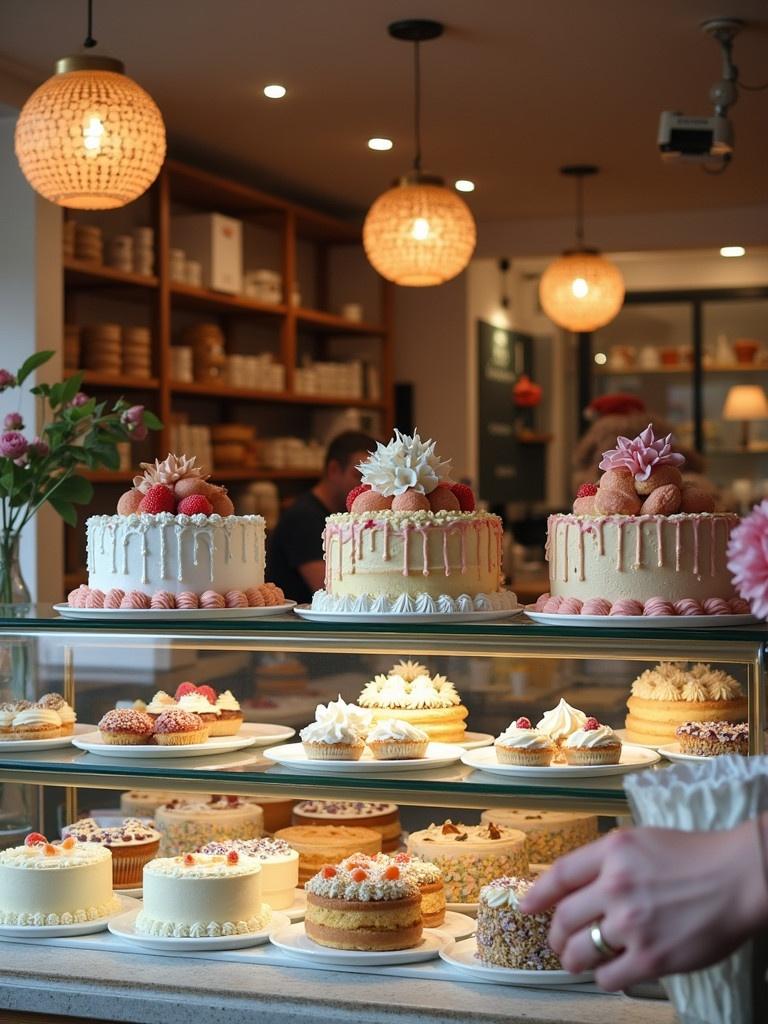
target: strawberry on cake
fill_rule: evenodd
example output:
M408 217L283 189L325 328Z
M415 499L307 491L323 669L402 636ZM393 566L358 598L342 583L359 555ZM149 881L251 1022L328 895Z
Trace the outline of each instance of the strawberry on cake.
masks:
M312 610L325 612L420 613L429 614L511 609L517 607L516 595L502 589L501 570L502 523L500 517L475 509L475 498L470 487L450 481L450 464L435 454L435 442L397 432L387 446L379 443L375 452L359 466L363 483L348 494L346 513L334 514L327 518L324 534L325 586L313 596Z
M120 496L115 515L91 516L86 523L88 582L70 593L68 599L70 607L100 609L208 609L260 607L284 604L284 595L274 584L264 583L265 547L264 518L258 515L238 516L224 486L213 485L193 457L169 455L161 462L140 464L144 474L134 477L134 488Z
M586 484L579 490L571 512L549 517L546 551L549 568L550 591L537 600L534 611L560 615L683 616L714 616L749 613L749 605L736 595L727 564L728 541L740 518L733 513L717 511L712 494L681 476L684 457L672 449L672 435L656 438L651 424L636 438L618 437L616 448L604 453L599 468L605 471L597 484Z

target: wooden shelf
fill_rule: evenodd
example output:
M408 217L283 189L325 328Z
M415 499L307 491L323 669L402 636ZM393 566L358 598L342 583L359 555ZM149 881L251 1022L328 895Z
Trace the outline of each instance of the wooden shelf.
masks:
M181 304L194 308L232 312L254 313L267 316L280 317L285 316L287 312L287 306L280 304L263 303L245 296L228 294L191 286L178 282L171 282L170 287L171 297Z
M694 367L687 365L679 365L675 366L661 366L653 368L646 368L638 367L632 368L612 369L605 366L595 368L597 375L606 376L636 376L674 374L692 374ZM718 373L728 374L757 373L768 373L768 366L758 366L751 364L734 364L703 366L703 375Z
M282 391L262 391L253 389L194 382L172 382L170 388L172 393L196 395L213 398L225 399L238 399L252 401L271 402L277 404L328 405L381 410L385 407L382 401L358 397L290 393Z
M108 470L80 470L80 475L93 483L106 483L117 484L130 483L138 471L128 470L120 470L116 471Z
M129 390L155 390L159 388L159 378L140 378L124 375L111 375L85 369L83 373L83 383L91 387L102 388L111 388Z
M63 262L67 286L80 287L94 287L118 284L137 286L145 288L158 288L158 276L150 276L121 271L107 266L73 258L65 258Z
M387 332L383 326L354 321L340 316L323 311L297 308L295 312L299 327L305 324L310 325L315 329L328 333L347 333L360 336L384 336Z
M258 481L267 480L275 481L286 480L314 481L320 477L320 472L316 470L291 468L281 469L271 469L267 467L260 467L253 469L227 468L214 468L211 474L212 482Z

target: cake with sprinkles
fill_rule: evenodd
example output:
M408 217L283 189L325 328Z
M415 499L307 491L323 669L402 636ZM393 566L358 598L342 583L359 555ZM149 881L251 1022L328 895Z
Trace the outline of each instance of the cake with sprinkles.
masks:
M281 910L292 906L295 899L295 890L298 885L298 875L299 855L286 841L269 837L261 837L257 839L245 840L229 840L207 843L202 849L201 853L227 855L234 850L241 856L259 860L261 867L261 880L262 898L274 910Z
M383 852L391 852L399 847L401 840L401 826L398 807L395 803L380 801L328 800L302 800L294 806L292 814L293 825L340 825L373 829L381 834Z
M675 732L682 753L698 756L707 757L730 754L747 755L749 743L749 726L745 723L711 722L691 722L682 723Z
M248 839L259 838L263 831L263 812L258 804L236 796L212 796L208 799L175 799L157 808L155 814L155 826L161 835L160 854L164 857L170 857L198 849L209 842L231 839Z
M160 835L156 830L138 819L126 818L119 825L109 826L101 826L92 818L83 818L62 829L62 837L72 836L81 843L98 844L109 850L112 856L113 885L117 888L141 887L143 866L157 855L159 849Z
M481 888L477 919L477 958L486 965L522 970L538 971L562 969L559 959L548 943L548 935L552 919L552 911L535 914L524 914L520 909L520 902L534 883L530 878L504 876L493 880Z

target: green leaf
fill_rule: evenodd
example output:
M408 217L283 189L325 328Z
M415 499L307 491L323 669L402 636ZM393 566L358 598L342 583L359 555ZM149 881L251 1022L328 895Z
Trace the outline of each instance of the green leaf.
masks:
M66 523L71 526L77 525L77 513L74 505L67 501L58 499L55 494L48 499L49 503Z
M150 411L145 409L143 415L143 422L150 430L159 430L163 428L162 421Z
M90 502L93 496L93 486L91 482L82 477L73 474L56 487L54 497L58 500L63 500L78 504L86 504Z
M64 388L64 382L60 382L52 385L49 392L49 401L51 406L55 408L61 405L61 398Z
M62 404L68 404L80 390L83 379L83 374L79 373L65 380L61 397Z
M39 367L50 360L54 354L54 350L46 350L35 353L26 359L19 370L16 375L18 385L21 385L27 377Z

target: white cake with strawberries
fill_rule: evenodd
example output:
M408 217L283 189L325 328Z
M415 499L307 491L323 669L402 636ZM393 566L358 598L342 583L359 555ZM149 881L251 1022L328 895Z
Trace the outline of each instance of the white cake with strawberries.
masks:
M211 609L273 606L284 603L284 593L272 584L264 583L265 553L265 524L260 515L237 515L225 487L211 483L194 458L169 454L164 461L141 465L143 473L134 478L134 487L119 498L116 515L91 516L86 523L88 583L69 593L69 606L82 608L175 609Z

